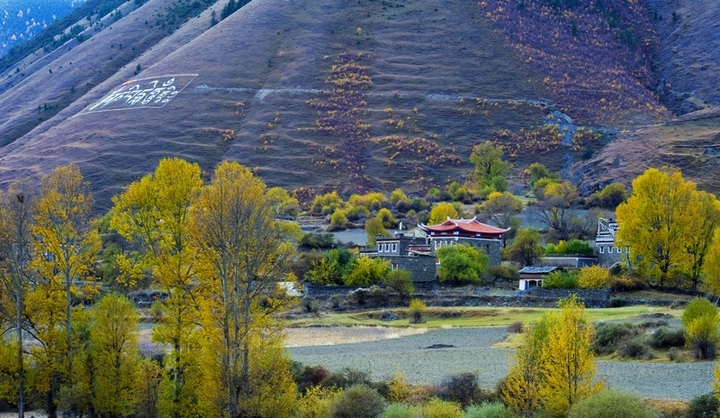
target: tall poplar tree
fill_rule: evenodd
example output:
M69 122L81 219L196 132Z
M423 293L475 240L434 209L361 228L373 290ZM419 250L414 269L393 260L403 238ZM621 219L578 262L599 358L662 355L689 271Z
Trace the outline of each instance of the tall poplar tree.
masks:
M147 273L153 276L153 285L166 292L167 296L162 303L162 313L158 324L153 331L153 339L157 342L169 345L171 350L166 357L166 373L161 385L160 410L173 417L191 416L197 413L197 387L202 384L198 365L200 345L198 341L198 300L202 295L196 281L197 267L197 254L190 244L189 226L191 204L202 185L199 166L177 158L162 159L155 172L129 185L125 192L115 197L110 226L129 242L131 250L117 258L121 271L121 279L127 286L132 286Z
M32 262L39 275L32 295L28 295L28 306L32 306L34 337L41 342L41 376L49 381L41 384L41 392L48 393L47 404L49 416L56 416L55 394L61 380L65 378L67 385L72 385L73 370L72 313L74 296L82 292L91 292L97 289L92 285L94 264L101 245L98 231L91 223L93 200L87 184L76 165L56 167L50 174L42 178L35 216L35 223L32 227L35 243ZM34 299L31 305L30 296ZM64 341L58 341L64 336Z
M293 247L288 240L288 228L275 219L271 200L267 197L265 184L246 168L234 162L224 162L217 167L212 182L202 189L193 207L193 241L200 251L204 267L200 272L202 283L209 290L204 312L203 329L209 341L215 344L215 353L220 357L214 368L220 383L218 390L207 396L220 402L219 409L232 417L256 416L277 417L289 416L295 389L289 374L287 357L278 349L281 339L281 330L275 321L271 321L270 314L282 308L287 297L277 282L287 279Z
M22 180L11 183L6 194L0 196L0 258L2 262L0 266L0 280L1 292L5 300L0 300L0 316L12 324L16 334L16 338L14 346L17 371L17 397L18 417L24 417L25 401L25 382L26 378L25 361L23 350L24 329L28 326L25 317L25 296L29 289L31 273L29 268L32 242L31 226L33 215L33 197L27 185Z

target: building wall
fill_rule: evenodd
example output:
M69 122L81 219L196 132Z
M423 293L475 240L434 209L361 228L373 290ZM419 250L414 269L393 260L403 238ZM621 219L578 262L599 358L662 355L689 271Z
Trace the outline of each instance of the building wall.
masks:
M618 262L622 262L625 254L627 250L619 248L614 246L614 242L597 242L596 245L596 253L599 266L604 267L608 267Z
M409 271L413 282L428 282L436 280L437 276L437 266L435 262L435 257L429 256L391 256L382 258L389 261L393 269L401 269Z

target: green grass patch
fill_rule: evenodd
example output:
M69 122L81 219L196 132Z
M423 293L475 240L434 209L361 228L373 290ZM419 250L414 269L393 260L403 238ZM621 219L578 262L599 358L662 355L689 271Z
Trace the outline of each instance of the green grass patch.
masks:
M538 308L512 308L494 307L490 308L472 307L429 307L424 317L426 322L419 324L410 324L407 308L390 309L401 317L394 321L380 321L380 310L357 311L350 313L333 313L312 317L289 320L286 324L292 327L325 326L355 326L359 325L372 326L408 326L426 328L457 327L498 327L507 326L516 321L527 323L536 322L547 311L556 309ZM679 317L681 311L668 308L641 305L616 308L594 309L587 309L587 318L593 322L629 319L646 314L664 313Z

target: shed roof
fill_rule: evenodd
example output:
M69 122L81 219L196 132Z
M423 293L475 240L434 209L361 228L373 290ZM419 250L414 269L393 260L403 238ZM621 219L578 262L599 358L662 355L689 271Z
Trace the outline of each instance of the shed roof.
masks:
M526 266L518 271L518 273L523 274L523 273L528 274L545 274L550 273L556 270L562 270L562 268L558 266Z
M462 231L473 234L494 235L501 235L509 231L508 229L499 228L479 222L474 216L472 219L451 219L448 217L446 221L436 225L428 225L420 224L419 227L426 232L434 233L438 233L456 231Z

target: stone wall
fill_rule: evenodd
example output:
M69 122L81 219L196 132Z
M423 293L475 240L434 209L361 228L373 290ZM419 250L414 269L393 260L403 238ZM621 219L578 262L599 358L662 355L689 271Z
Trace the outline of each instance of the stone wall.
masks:
M429 256L398 256L394 257L382 257L389 261L394 266L392 267L409 271L413 282L428 282L436 280L437 276L437 267L435 261L435 257Z

